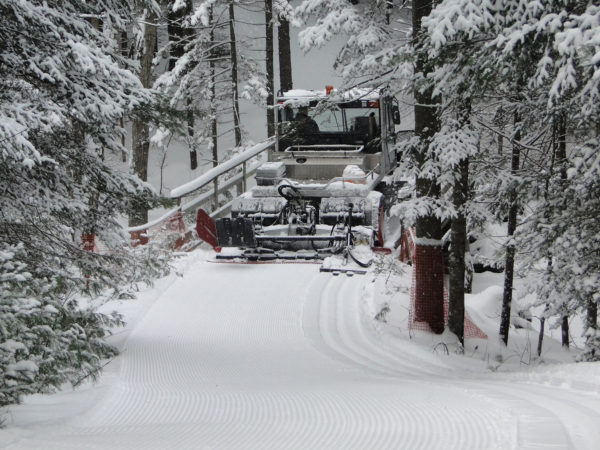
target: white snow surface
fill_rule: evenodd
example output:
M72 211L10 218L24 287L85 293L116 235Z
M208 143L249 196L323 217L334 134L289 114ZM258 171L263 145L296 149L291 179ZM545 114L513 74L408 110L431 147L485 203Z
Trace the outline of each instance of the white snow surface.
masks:
M99 382L50 396L34 396L2 413L6 427L0 431L0 448L5 449L413 449L470 449L597 448L600 437L600 364L552 363L557 359L573 359L547 336L543 365L526 361L526 341L534 341L535 331L511 330L512 347L503 364L490 362L497 335L497 289L489 286L466 299L468 312L491 339L466 341L467 356L455 355L449 335L435 336L407 331L407 313L410 267L401 265L401 275L376 275L372 268L367 275L343 276L320 273L316 264L248 264L216 263L211 252L200 250L179 257L174 273L141 292L139 299L105 305L125 313L129 325L111 338L122 354L107 365ZM448 343L450 354L441 351L440 342Z
M346 100L379 100L379 91L375 88L355 88L345 91L341 91L337 89L333 89L329 95L327 94L325 90L317 90L295 89L285 92L277 99L292 99L299 98L322 99L331 97L335 101Z

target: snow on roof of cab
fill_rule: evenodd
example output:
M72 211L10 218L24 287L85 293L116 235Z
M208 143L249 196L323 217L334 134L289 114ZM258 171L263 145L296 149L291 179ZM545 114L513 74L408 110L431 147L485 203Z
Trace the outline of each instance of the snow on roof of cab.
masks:
M325 90L312 90L294 89L283 93L283 95L278 96L278 99L284 100L297 99L322 99L329 98L334 101L341 100L375 100L379 99L379 88L355 88L345 91L340 91L335 89L327 96Z

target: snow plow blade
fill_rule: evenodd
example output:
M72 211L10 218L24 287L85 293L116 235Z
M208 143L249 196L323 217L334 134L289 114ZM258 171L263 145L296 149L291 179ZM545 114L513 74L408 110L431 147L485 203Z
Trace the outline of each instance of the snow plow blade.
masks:
M257 246L252 220L245 218L238 217L232 219L228 218L218 219L216 222L216 230L218 245L221 247L248 247L252 248Z
M281 261L294 262L304 262L313 260L322 260L332 255L330 251L307 250L299 250L295 251L281 250L275 250L259 247L248 249L232 249L224 250L216 255L216 260L223 260L247 262L276 262Z
M254 224L251 218L235 217L237 218L225 218L216 220L216 232L218 244L222 251L215 257L220 260L274 261L281 260L302 260L323 259L343 250L343 242L347 237L339 235L310 234L294 235L269 234L257 233L254 228Z

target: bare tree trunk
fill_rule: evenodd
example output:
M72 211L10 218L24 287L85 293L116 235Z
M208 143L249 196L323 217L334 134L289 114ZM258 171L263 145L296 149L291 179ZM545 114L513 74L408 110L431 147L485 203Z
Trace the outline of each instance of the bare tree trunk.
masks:
M132 124L132 170L142 181L147 181L148 169L149 143L149 126L145 122L138 120L134 120ZM154 55L157 39L156 15L150 8L148 14L145 18L144 31L144 47L141 53L140 64L140 81L145 88L150 88L152 81L152 62ZM142 225L148 222L148 211L146 205L137 205L129 218L129 225L132 226Z
M467 243L467 233L466 220L464 209L468 196L468 177L469 163L467 159L460 162L460 180L454 185L453 192L453 203L457 213L457 217L452 220L451 227L451 247L449 273L449 293L448 326L450 330L458 337L460 342L464 345L464 321L465 307L464 303L465 285L465 251Z
M125 124L124 123L124 117L122 116L121 115L119 123L122 130L123 129ZM123 132L121 135L121 143L124 148L125 146L125 135ZM127 156L125 152L123 152L122 155L122 161L123 163L127 162Z
M500 105L499 109L496 116L497 125L500 131L503 132L504 130L504 110L502 105ZM502 156L504 144L504 139L502 135L503 134L498 134L497 139L497 144L498 154Z
M586 330L585 357L586 360L591 361L596 361L600 360L600 335L598 331L598 303L594 298L590 296L587 301Z
M291 53L290 44L290 25L288 20L282 17L281 16L278 32L279 71L280 89L283 92L289 91L293 88L292 75Z
M545 328L545 318L543 315L540 319L540 328L538 338L537 354L539 358L541 355L543 345L543 341Z
M265 0L265 20L266 42L265 48L266 54L266 62L267 90L268 92L266 101L267 103L267 111L266 115L267 121L267 133L269 138L275 134L274 121L274 112L273 108L274 100L274 72L273 49L273 39L272 0Z
M516 249L514 244L510 243L507 247L506 251L505 266L504 288L502 305L501 320L499 334L502 341L507 346L509 331L513 289L514 271L514 265ZM516 229L517 211L517 206L515 202L510 208L508 222L508 239L512 238Z
M391 21L391 17L393 10L393 0L386 0L386 24L389 25L390 25Z
M421 167L428 159L427 148L431 139L440 128L437 103L437 99L433 98L433 90L430 88L424 91L415 90L415 105L414 109L415 119L415 135L420 138L422 149L416 154L417 164ZM441 223L435 216L419 217L416 226L417 237L424 237L432 239L441 239ZM422 17L428 15L432 8L432 3L426 0L414 0L413 5L413 39L415 43L420 33ZM439 197L440 189L437 181L418 177L416 181L417 197ZM419 53L416 63L415 72L426 74L425 66L427 62L423 54Z
M508 342L509 332L513 289L514 267L516 249L514 243L509 242L506 251L505 268L504 287L499 334L500 338L506 346ZM518 201L516 188L513 188L509 195L509 204L510 204L508 216L508 240L512 240L516 230L518 211ZM514 142L512 148L511 169L511 173L514 177L518 174L520 163L520 146ZM519 126L520 117L515 113L515 124ZM520 132L515 133L515 140L520 140Z
M441 240L441 224L439 219L433 215L417 217L415 229L417 239L415 261L416 292L415 301L415 320L427 322L434 333L442 333L444 328L443 297L443 268ZM431 138L440 129L438 114L437 99L433 98L432 89L421 91L416 89L414 93L415 97L415 135L419 137L421 147L415 155L418 166L422 167L429 157L427 151ZM422 18L429 14L432 8L432 3L426 0L414 0L413 5L413 41L416 43L420 34ZM417 176L416 181L417 197L439 197L440 191L439 184L434 180ZM425 74L426 56L420 51L417 58L415 71ZM435 241L439 241L439 245L421 244L423 238ZM423 261L422 265L419 260Z
M235 142L236 147L240 147L242 145L242 141L240 124L239 101L238 76L237 45L235 31L235 14L233 1L230 1L229 6L229 22L230 40L231 62L232 99Z
M189 147L190 159L190 169L193 170L197 169L198 165L198 161L196 148L195 137L194 139L195 131L195 117L193 108L191 104L191 100L189 97L186 102L187 106L186 114L187 122L187 127L188 137L190 148Z
M458 179L454 182L452 202L458 216L451 220L451 244L449 272L449 292L448 327L459 339L464 349L464 328L465 306L466 277L467 273L465 255L468 243L466 214L465 210L469 194L469 160L466 158L461 160L458 166ZM471 110L471 103L470 98L464 97L459 107L458 119L462 127L469 125Z
M598 304L594 299L590 297L587 303L587 308L586 325L587 329L597 330L597 326Z
M561 333L562 347L568 349L569 347L569 319L568 315L566 315L562 317L561 322Z
M168 17L169 51L170 55L168 69L173 70L177 62L185 53L185 46L190 40L195 32L193 28L184 26L184 19L192 12L192 0L186 0L185 6L174 12L169 9ZM186 115L189 150L190 166L191 170L195 170L198 166L197 152L195 146L194 136L195 132L195 120L193 107L191 97L186 100Z
M211 144L213 167L215 167L219 164L218 159L218 138L216 92L216 62L217 56L211 51L209 67L210 67L210 106L211 136ZM210 42L213 47L214 45L215 39L213 23L213 7L211 6L209 13L209 23L211 27L210 36ZM215 211L219 207L218 196L218 183L216 178L214 184L214 207Z
M167 15L168 21L167 29L169 37L169 60L168 69L169 71L173 70L177 62L185 53L185 46L188 42L188 38L194 33L193 28L188 28L183 26L185 18L192 12L192 0L186 0L185 6L173 12L170 7Z
M544 200L547 201L548 197L550 181L553 176L554 168L556 162L558 150L558 140L557 136L559 127L557 125L556 120L553 120L552 133L552 153L551 157L548 177L546 177L545 185ZM549 308L549 304L547 304L540 319L540 330L538 338L538 344L537 351L538 357L541 356L543 345L544 331L547 312ZM553 259L550 251L547 258L547 271L550 276L553 269ZM548 209L545 214L546 220L551 221L551 213Z
M558 145L556 151L556 162L559 167L561 181L561 185L565 187L567 180L567 167L566 144L566 117L563 113L558 116L557 131ZM569 348L569 318L567 313L561 318L561 328L562 348Z

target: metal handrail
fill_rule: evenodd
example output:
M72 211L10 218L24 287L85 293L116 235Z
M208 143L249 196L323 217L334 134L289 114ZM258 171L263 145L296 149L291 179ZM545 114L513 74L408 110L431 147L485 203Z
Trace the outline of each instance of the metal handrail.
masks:
M172 190L170 196L172 198L180 198L198 190L210 183L225 173L243 164L253 157L272 147L275 143L274 137L255 145L233 158L209 170L196 179L189 182Z
M357 145L343 144L335 145L325 144L323 145L294 145L287 147L284 151L284 153L292 153L292 154L304 152L308 154L323 151L329 154L338 154L359 153L363 150L364 146L362 145Z
M275 143L275 138L270 138L262 142L253 146L231 159L211 169L190 182L171 190L170 197L179 201L178 206L168 211L158 218L145 224L127 228L127 232L132 232L143 231L160 224L179 213L204 204L212 198L216 198L220 193L237 185L242 184L242 190L245 190L247 179L256 172L256 170L260 164L256 164L249 168L246 165L248 160L273 147ZM208 192L201 194L190 201L181 203L183 197L199 190L212 183L214 184L214 189ZM240 166L244 167L242 173L236 175L219 186L217 178ZM225 211L231 206L231 202L215 210L212 215L216 215Z

